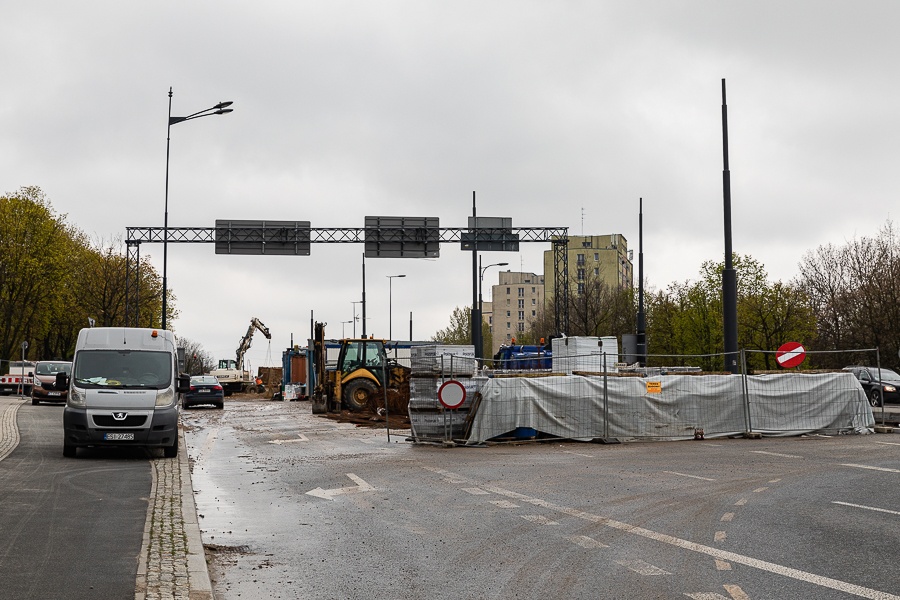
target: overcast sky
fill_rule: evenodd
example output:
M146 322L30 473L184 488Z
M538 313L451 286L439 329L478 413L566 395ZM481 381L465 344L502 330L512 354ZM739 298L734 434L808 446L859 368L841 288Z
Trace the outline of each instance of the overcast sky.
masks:
M216 219L309 220L313 227L362 227L366 215L437 216L442 227L465 227L476 191L479 216L511 217L515 227L568 227L570 235L622 233L638 256L638 198L643 198L645 279L653 289L696 277L704 260L723 261L721 79L727 80L734 251L762 261L772 281L794 279L804 251L876 233L896 212L900 157L899 2L887 1L621 1L359 1L151 2L5 0L0 21L0 132L0 194L31 185L42 187L56 211L94 239L124 238L126 227L162 227L164 215L168 90L173 86L172 115L183 116L231 99L234 112L172 126L169 191L169 226L213 227ZM311 314L328 324L329 337L352 334L353 301L361 299L362 245L315 244L309 257L239 257L216 255L211 244L169 244L168 277L180 314L173 327L218 357L230 357L254 316L272 331L271 348L257 333L247 359L252 367L280 364L280 350L309 336ZM412 311L414 339L427 339L448 324L452 309L472 303L471 255L444 243L436 260L367 259L367 332L388 336L389 275L408 275L392 282L392 334L407 339ZM540 273L546 244L528 243L517 253L484 253L483 263L510 262L509 269ZM162 244L143 244L140 250L162 271ZM485 275L485 289L496 280L496 267Z

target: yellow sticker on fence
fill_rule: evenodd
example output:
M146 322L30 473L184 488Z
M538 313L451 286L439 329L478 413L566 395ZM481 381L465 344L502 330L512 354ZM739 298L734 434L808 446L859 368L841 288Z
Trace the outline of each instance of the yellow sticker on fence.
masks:
M647 393L661 393L661 382L657 381L656 382L652 381L646 381L646 389Z

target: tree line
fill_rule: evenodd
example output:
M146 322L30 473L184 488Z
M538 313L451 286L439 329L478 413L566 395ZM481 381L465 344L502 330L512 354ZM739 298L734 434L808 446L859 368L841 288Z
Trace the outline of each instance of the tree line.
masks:
M889 220L873 237L863 237L841 245L827 244L804 254L799 265L799 276L788 282L770 280L764 266L750 256L734 254L733 263L738 279L738 347L766 352L747 352L748 370L776 370L775 350L787 341L799 341L810 352L803 368L839 368L852 363L876 364L876 347L882 367L897 365L900 345L900 234ZM670 283L666 288L646 291L644 300L648 365L666 366L693 365L709 371L724 370L723 310L721 285L724 262L704 261L697 279ZM569 294L567 336L617 336L636 333L638 305L637 289L610 287L595 276L569 284L572 291L582 284L583 292ZM549 297L528 330L516 342L529 343L559 335L555 330L556 298ZM455 343L468 338L466 309L456 309L450 327L437 333L433 339Z
M121 326L125 324L126 299L125 292L127 259L121 239L112 241L93 240L66 220L66 215L57 214L41 188L31 186L0 196L0 360L22 358L21 343L28 342L25 360L72 359L79 329L89 326L89 319L97 326ZM161 327L161 278L149 261L141 259L137 284L140 327ZM171 289L167 301L168 322L174 320L178 314ZM205 356L201 347L185 339L192 358Z

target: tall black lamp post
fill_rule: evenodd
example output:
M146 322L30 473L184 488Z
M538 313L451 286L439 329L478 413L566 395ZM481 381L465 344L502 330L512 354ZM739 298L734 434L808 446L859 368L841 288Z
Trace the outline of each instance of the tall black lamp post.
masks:
M480 254L478 258L479 272L478 295L478 313L477 318L483 321L483 308L482 291L483 277L486 270L491 267L498 266L508 266L507 262L494 263L483 267L481 265L481 257ZM476 358L484 358L483 353L483 339L482 330L483 324L480 320L476 325L475 329L477 338L475 350Z
M386 276L389 280L389 334L388 339L392 341L392 295L391 284L393 278L405 278L406 276L404 273L399 275L390 275Z
M171 125L185 121L207 116L225 114L234 111L229 107L234 103L230 101L221 102L214 106L184 117L175 117L171 116L172 98L173 94L171 86L168 95L169 101L167 132L166 174L165 187L165 208L164 217L163 250L162 305L162 329L166 329L167 325L167 251L168 229L168 194L169 172L170 140L170 133Z

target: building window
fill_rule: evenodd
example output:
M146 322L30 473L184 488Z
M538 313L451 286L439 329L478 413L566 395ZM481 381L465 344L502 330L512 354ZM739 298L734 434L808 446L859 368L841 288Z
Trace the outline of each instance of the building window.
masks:
M524 308L524 303L525 303L524 299L519 299L518 302L518 307L521 308L519 309Z
M580 280L584 280L585 278L585 271L582 267L577 270L577 279Z
M525 328L525 324L523 322L519 322L517 325L517 330L520 332L524 332Z
M600 258L599 257L599 253L594 253L594 260L595 262L599 262Z
M532 306L535 306L536 304L536 299L534 298L532 298Z
M506 311L506 316L509 317L511 316L511 311Z
M525 318L525 312L523 309L522 311L518 311L518 317L520 321L523 321Z
M595 268L594 270L594 274L595 276L599 276L600 271L599 268Z
M531 316L534 317L536 317L536 311L534 310L531 311Z
M519 287L518 290L518 296L520 297L524 297L524 291L525 291L523 287Z
M577 254L577 259L576 261L578 265L583 265L585 262L585 255L583 254Z
M536 293L536 287L532 287L531 291L533 295L534 294Z
M506 323L506 328L509 329L511 328L511 323L509 322Z
M578 284L577 293L580 295L584 293L584 286L583 282Z
M508 287L506 289L506 293L508 296L511 292L511 289L512 288Z

